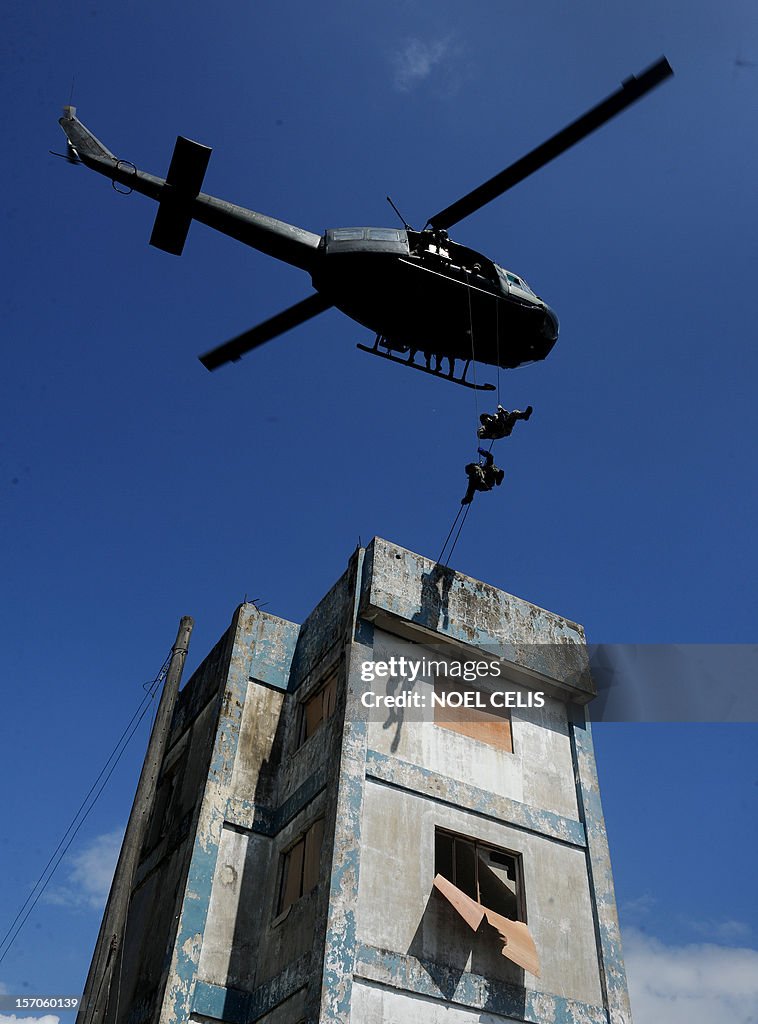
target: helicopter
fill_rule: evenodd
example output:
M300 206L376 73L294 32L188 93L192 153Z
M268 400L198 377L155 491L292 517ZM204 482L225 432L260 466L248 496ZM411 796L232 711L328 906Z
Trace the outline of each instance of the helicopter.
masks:
M60 124L67 137L67 159L107 176L112 183L155 199L159 205L149 244L169 253L181 256L192 220L199 221L258 250L308 272L316 293L199 357L206 369L214 370L334 306L376 335L373 346L357 345L363 351L477 390L495 390L493 385L467 379L472 361L508 369L546 358L558 338L558 315L531 289L522 276L505 269L481 253L450 239L448 230L571 147L674 74L667 60L662 58L638 75L626 79L619 89L536 148L429 219L422 230L414 230L399 216L403 227L331 227L322 236L200 192L212 149L179 135L165 180L137 169L133 162L115 157L77 118L75 107L66 106Z

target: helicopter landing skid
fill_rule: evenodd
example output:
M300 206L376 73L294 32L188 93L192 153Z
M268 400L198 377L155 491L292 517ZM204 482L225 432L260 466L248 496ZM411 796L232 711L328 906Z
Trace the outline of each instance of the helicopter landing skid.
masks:
M433 369L429 366L419 365L414 360L415 352L411 352L409 358L400 358L387 351L379 351L379 344L382 339L378 337L376 341L372 347L357 343L357 348L363 351L380 357L396 363L431 375L443 380L452 382L473 390L484 391L496 391L495 385L489 383L479 384L468 381L465 377L471 362L470 358L466 360L463 372L458 378L454 374L454 359L451 363L451 372L447 374L438 369Z

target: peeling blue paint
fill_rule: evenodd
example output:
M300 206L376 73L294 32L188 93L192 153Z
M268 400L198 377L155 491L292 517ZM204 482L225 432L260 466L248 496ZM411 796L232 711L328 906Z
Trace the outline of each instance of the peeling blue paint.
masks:
M311 971L311 956L307 955L289 965L278 975L259 987L252 993L199 980L195 984L192 1001L192 1012L207 1017L230 1024L250 1024L264 1016L307 984Z
M436 963L432 964L411 956L361 944L356 951L355 974L359 977L392 988L440 1000L446 1005L452 1003L475 1010L487 1012L538 1024L608 1024L607 1016L604 1008L486 978L480 975L448 968Z
M221 704L205 792L202 799L183 902L174 948L173 976L167 988L167 997L175 1020L187 1020L207 917L226 805L219 805L223 792L230 785L237 749L243 708L250 677L250 645L260 634L265 638L260 668L264 672L275 644L284 663L291 658L296 636L290 622L279 628L280 621L262 614L250 603L238 608L232 623L228 671L221 695Z
M348 600L354 577L354 570L352 564L306 619L300 628L297 643L293 653L290 677L289 692L295 692L313 670L320 665L328 652L344 641L351 622L351 604Z
M306 986L311 979L312 973L312 956L308 954L291 963L278 975L255 990L252 994L250 1001L248 1021L252 1022L258 1020L298 991Z
M601 981L611 1024L632 1024L630 1007L608 843L601 803L590 723L582 709L576 709L570 728L579 810L584 822L587 836L587 853L590 887L597 938Z
M367 723L347 716L344 727L337 797L336 820L327 919L319 1024L349 1024L355 951L357 937L356 920L360 866L360 853L367 742ZM361 629L361 642L355 640L349 650L346 668L347 701L355 700L362 690L359 664L373 652L373 629ZM350 634L356 638L357 599L351 609L352 616ZM363 568L363 552L359 551L356 580L360 581Z
M290 674L289 670L300 629L300 625L259 612L253 624L254 636L248 636L249 656L246 670L248 679L254 679L283 691L288 690Z
M346 663L348 702L362 692L359 663L373 657L374 625L401 619L468 646L499 649L517 666L557 679L580 666L586 654L582 627L376 538L367 550L355 554L347 570L301 627L243 605L237 612L210 767L191 858L164 1009L176 1021L187 1020L191 1012L230 1024L252 1024L307 985L306 1008L322 1024L350 1024L354 974L372 983L525 1021L567 1024L631 1024L608 853L589 729L580 710L571 732L580 821L498 795L367 748L367 724L348 715L338 748L340 761L321 765L275 808L229 795L246 693L251 679L293 695L351 636ZM465 973L426 963L409 955L359 944L356 927L361 859L362 816L367 778L587 851L605 1008ZM336 822L328 891L322 886L317 948L251 993L196 979L224 820L264 836L275 836L327 787ZM586 700L592 688L580 682L575 699ZM558 647L567 653L567 660L554 654ZM304 775L288 776L288 787ZM600 999L593 991L576 993Z
M192 1002L192 1011L197 1014L232 1024L247 1024L251 1017L250 1005L252 997L250 993L227 987L220 986L201 981L196 981Z
M596 693L589 671L589 660L582 626L482 582L463 575L380 538L373 538L365 556L370 569L363 581L360 612L363 617L381 623L382 615L412 623L468 646L492 651L518 668L525 669L562 684L574 693L577 699L587 700Z
M327 785L328 765L323 763L279 807L272 808L246 800L239 800L231 797L227 803L226 820L233 824L259 834L271 837L276 835L300 813Z
M458 807L488 818L513 825L528 831L580 847L586 846L585 830L581 822L504 797L434 772L415 764L369 749L367 753L366 770L367 776L422 795L450 806Z

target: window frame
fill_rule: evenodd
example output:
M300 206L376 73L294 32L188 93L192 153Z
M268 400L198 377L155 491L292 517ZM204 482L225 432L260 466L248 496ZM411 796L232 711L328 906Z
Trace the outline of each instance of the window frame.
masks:
M339 666L334 666L299 703L298 716L296 750L301 748L309 739L319 731L322 726L332 718L336 710L337 702L337 686L339 675ZM309 725L309 710L321 698L320 716Z
M481 896L481 888L479 880L479 852L492 853L508 858L512 862L514 871L515 898L517 917L507 919L527 924L526 902L524 887L523 857L521 853L498 846L490 842L458 833L443 826L436 826L434 834L434 865L435 875L440 874L465 895L472 899L480 906L485 907L505 917L501 910L483 902ZM474 856L476 898L459 885L455 877L451 878L439 869L437 845L439 838L449 838L452 843L452 875L456 876L456 865L455 844L460 843L472 848Z
M311 821L307 827L280 853L280 860L274 918L275 921L286 915L293 906L317 887L320 879L321 855L323 847L325 816L322 814ZM302 853L298 873L297 893L290 901L285 903L290 882L288 869L295 852L302 846ZM309 836L313 836L318 828L320 834L315 863L315 874L308 874L309 868L308 843Z

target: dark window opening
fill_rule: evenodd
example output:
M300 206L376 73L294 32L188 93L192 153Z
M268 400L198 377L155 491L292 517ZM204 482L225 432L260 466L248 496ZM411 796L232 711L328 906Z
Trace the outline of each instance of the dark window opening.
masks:
M491 938L494 930L502 943L501 955L539 977L540 967L538 951L525 921L521 859L519 855L500 850L473 839L464 838L438 829L435 834L435 870L434 887L473 932L478 933L486 920Z
M438 830L435 836L435 873L443 876L458 889L477 903L511 920L524 920L521 895L520 872L520 857L470 839L466 839Z
M298 741L298 747L318 730L323 723L329 719L336 709L337 685L337 675L336 670L313 694L302 703L300 727Z

